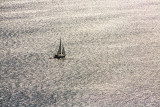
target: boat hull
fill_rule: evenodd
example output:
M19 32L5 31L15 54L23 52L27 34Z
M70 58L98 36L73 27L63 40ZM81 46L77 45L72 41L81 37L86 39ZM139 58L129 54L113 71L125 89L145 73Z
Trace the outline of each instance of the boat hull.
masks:
M54 58L58 59L65 58L65 56L63 55L55 55Z

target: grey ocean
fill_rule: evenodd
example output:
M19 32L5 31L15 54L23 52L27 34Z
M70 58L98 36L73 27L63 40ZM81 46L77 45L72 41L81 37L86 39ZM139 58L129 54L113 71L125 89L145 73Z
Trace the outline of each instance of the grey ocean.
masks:
M160 105L160 0L1 0L0 3L0 106L3 107L159 107ZM64 60L50 59L57 53L59 42L60 37L61 37L67 55Z

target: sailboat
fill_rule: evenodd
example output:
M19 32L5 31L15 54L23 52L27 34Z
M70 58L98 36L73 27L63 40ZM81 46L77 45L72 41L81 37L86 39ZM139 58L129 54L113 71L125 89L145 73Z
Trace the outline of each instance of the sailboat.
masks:
M61 37L60 39L60 43L59 48L57 54L53 57L58 59L62 58L66 58L64 57L66 56L63 44L61 42Z

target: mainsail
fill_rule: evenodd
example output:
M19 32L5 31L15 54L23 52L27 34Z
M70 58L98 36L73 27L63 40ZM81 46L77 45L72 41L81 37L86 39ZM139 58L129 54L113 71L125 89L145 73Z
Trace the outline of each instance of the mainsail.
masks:
M62 46L62 54L65 55L65 51L63 45Z
M58 55L64 55L65 57L65 51L63 46L61 42L61 38L60 41L60 43L59 48L57 54Z
M60 38L60 43L59 48L57 54L57 55L62 53L62 47L61 40Z

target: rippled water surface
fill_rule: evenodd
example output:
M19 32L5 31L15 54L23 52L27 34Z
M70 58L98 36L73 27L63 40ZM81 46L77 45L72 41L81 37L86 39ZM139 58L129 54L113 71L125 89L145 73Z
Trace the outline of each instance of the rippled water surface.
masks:
M0 106L5 107L78 107L160 107L160 23L160 0L98 0L100 1L92 0L34 0L2 0L0 3L0 77L1 84L0 92ZM63 60L51 59L57 51L60 37L61 37L66 51L67 57Z

